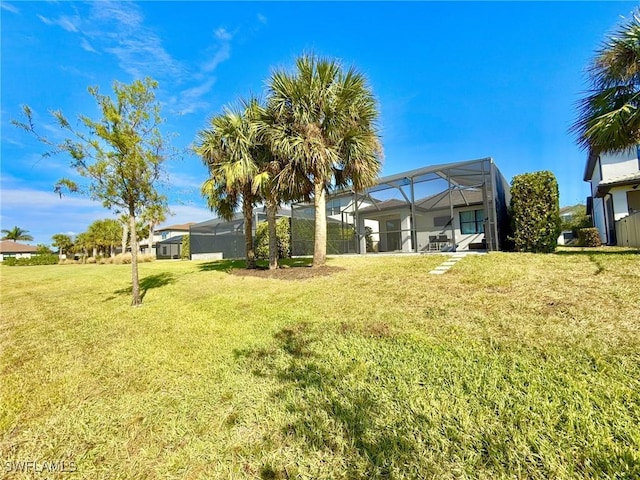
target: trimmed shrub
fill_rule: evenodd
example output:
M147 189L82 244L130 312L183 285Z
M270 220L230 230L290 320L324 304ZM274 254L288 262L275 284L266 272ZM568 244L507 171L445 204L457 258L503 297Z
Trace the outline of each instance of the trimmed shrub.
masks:
M283 217L276 220L276 233L279 258L289 258L291 255L290 236L290 218ZM269 259L269 241L268 222L260 222L256 228L255 243L255 253L257 258L264 259Z
M190 260L190 236L188 235L183 235L182 239L181 252L181 258L184 260Z
M59 263L59 259L57 255L47 254L43 254L39 255L33 255L29 258L15 258L13 257L7 258L2 262L6 265L11 266L27 266L50 265L55 265Z
M510 209L513 234L512 238L515 250L540 253L550 253L555 251L561 223L559 212L559 193L557 181L553 173L546 171L541 171L514 176L511 186L511 193L512 197Z
M96 264L96 258L92 256L91 257L87 257L85 263L88 264Z
M586 247L597 247L601 245L600 235L598 229L594 227L587 228L582 228L578 230L578 245Z

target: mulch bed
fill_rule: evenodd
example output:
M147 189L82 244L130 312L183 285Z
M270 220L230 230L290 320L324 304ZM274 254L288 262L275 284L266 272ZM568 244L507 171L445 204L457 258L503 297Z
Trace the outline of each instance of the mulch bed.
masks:
M340 271L344 270L344 268L331 266L324 266L315 268L308 266L295 266L297 267L281 268L274 270L269 270L264 268L248 269L232 269L229 273L233 275L242 276L246 276L264 278L272 278L286 280L300 280L328 276Z

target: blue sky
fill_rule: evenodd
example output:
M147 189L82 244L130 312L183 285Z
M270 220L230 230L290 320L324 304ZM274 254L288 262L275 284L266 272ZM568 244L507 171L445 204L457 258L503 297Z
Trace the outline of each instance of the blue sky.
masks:
M383 176L422 166L492 156L508 181L516 174L550 169L559 180L562 206L584 201L589 189L582 179L585 156L567 131L575 116L575 103L586 89L585 67L604 37L638 6L633 2L419 2L397 3L376 2L234 3L192 2L0 2L1 18L1 228L19 226L34 235L34 243L50 244L53 233L81 233L95 219L112 217L111 213L85 197L65 196L61 199L51 191L56 180L72 174L66 157L41 158L43 146L9 123L19 117L22 104L32 107L39 128L54 138L57 134L47 112L59 108L71 119L80 113L95 117L98 113L86 87L97 84L103 93L111 92L112 81L128 82L149 75L160 82L158 96L166 122L163 131L177 134L172 144L181 149L190 145L209 118L240 97L263 92L266 79L274 68L290 67L302 51L336 57L365 73L379 101L381 135L385 153ZM205 220L212 217L198 191L207 173L198 157L186 155L169 163L167 192L174 215L165 224Z

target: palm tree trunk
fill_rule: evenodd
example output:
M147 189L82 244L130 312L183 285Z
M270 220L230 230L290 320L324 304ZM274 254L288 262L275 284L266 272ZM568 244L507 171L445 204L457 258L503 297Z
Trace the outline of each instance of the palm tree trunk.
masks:
M269 270L274 270L278 268L278 244L276 230L276 224L277 204L273 198L269 197L266 202L268 227L269 243Z
M255 253L253 243L253 206L251 202L246 200L249 195L243 195L243 211L244 221L245 243L246 259L247 269L256 269L256 264Z
M137 260L138 250L138 245L136 227L136 218L133 210L131 207L129 217L129 228L131 235L131 243L130 243L132 259L131 258L132 274L132 306L137 306L141 305L142 301L140 294L138 270L138 264Z
M122 235L121 244L122 252L120 253L125 254L126 252L126 247L128 236L128 226L126 222L123 222L122 229L123 230Z
M315 227L314 244L313 267L318 267L323 266L326 262L327 234L326 209L326 194L323 179L315 179L314 184Z
M153 230L155 225L152 221L151 223L150 221L149 226L148 249L149 249L148 254L151 255L153 254L152 246L153 244Z

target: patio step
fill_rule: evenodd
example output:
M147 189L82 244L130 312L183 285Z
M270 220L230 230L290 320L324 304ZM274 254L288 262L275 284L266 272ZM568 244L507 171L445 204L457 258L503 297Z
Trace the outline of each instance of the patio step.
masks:
M462 259L468 255L468 253L455 253L449 258L440 265L429 272L430 274L441 275L447 271Z

